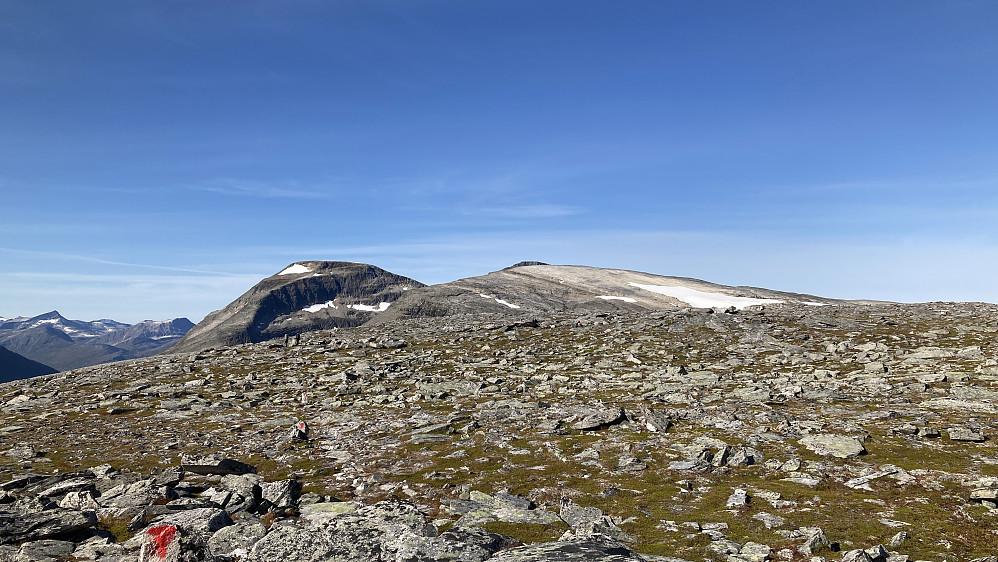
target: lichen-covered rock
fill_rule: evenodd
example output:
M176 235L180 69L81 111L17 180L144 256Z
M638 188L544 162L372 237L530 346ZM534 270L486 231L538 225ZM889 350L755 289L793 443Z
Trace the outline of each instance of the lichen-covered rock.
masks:
M394 560L426 550L428 539L436 537L436 528L427 522L424 515L411 503L395 500L387 500L335 517L316 527L306 529L298 526L284 525L270 531L266 536L254 545L248 560L262 562L281 560L285 562L314 561L332 559L345 562L370 562Z
M853 458L866 453L865 447L856 438L841 435L827 434L818 434L816 435L808 435L800 438L800 444L819 455L836 457L837 458Z
M250 521L248 522L239 522L222 528L215 532L208 541L208 546L212 554L219 557L246 557L253 546L267 534L267 529L260 521Z

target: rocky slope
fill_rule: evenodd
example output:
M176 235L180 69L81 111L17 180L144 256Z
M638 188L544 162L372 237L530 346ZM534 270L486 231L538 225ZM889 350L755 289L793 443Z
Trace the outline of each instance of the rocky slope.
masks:
M153 355L174 345L192 325L189 320L183 318L160 322L146 321L133 326L111 320L83 321L66 319L56 311L37 316L6 319L0 322L0 344L12 351L38 362L54 367L59 370L66 370L103 363Z
M0 345L0 382L6 382L48 374L56 373L56 369L26 358L5 348Z
M297 338L138 359L0 385L0 524L19 537L0 557L56 552L82 559L134 560L143 547L184 560L496 560L941 561L996 560L998 511L998 305L971 303L801 305L786 303L726 312L685 307L526 315L516 310L403 320L382 325L318 331ZM232 473L256 466L258 477L210 474L213 463ZM238 462L194 459L213 455Z
M510 312L528 315L533 314L661 310L684 306L726 309L780 303L808 303L814 307L837 301L811 296L750 287L730 287L689 278L664 276L633 271L582 266L556 266L533 262L523 262L499 271L407 292L388 310L371 320L372 325L388 323L400 318L434 317L455 314L490 312Z
M422 283L367 264L327 261L308 261L292 264L280 272L263 280L227 306L210 314L197 325L170 352L188 352L226 345L255 342L324 328L358 326L389 306L408 290L423 287Z

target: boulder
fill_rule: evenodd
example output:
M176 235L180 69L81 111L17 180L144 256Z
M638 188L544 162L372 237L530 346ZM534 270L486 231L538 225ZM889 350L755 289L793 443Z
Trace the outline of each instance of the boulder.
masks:
M855 438L841 435L827 434L817 434L815 435L808 435L800 438L800 444L812 451L820 455L846 459L847 458L854 458L865 453L866 451L863 445Z

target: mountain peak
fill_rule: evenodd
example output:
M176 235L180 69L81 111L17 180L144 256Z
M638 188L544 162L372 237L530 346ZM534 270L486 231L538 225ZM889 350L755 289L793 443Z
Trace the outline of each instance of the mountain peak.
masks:
M275 274L264 279L224 308L208 315L183 338L170 352L190 352L218 346L253 342L325 328L359 326L386 309L407 291L423 287L422 283L368 264L353 262L311 260L294 262Z

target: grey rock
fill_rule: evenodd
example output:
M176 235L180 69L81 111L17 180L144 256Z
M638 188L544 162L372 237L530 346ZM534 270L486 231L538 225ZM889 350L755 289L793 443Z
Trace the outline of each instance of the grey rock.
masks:
M369 562L402 559L426 549L428 541L436 536L436 530L411 503L388 500L335 517L316 527L309 529L293 526L282 526L272 530L252 547L248 560L262 562L282 559L286 562L332 560L347 562Z
M301 483L296 480L288 480L265 483L261 485L261 491L263 500L267 501L275 508L282 509L296 506L302 489Z
M581 430L592 430L622 422L625 418L624 410L618 406L606 406L601 403L596 403L591 405L580 407L576 413L581 419L571 425L572 429Z
M27 460L32 459L38 456L36 449L32 446L28 444L19 444L7 450L4 454L15 459L22 460Z
M267 534L267 529L260 521L250 521L248 522L239 522L222 528L215 532L208 541L208 547L213 555L221 557L246 557L253 546Z
M974 489L969 496L971 501L979 502L988 501L998 503L998 488L986 487Z
M738 554L743 559L749 562L764 562L772 559L774 553L771 547L767 545L753 542L746 542L742 547Z
M864 550L860 549L853 549L855 550L848 551L844 553L841 559L844 562L873 562L873 560Z
M53 509L36 513L12 513L0 511L0 545L7 544L17 544L25 542L58 537L93 527L96 522L95 518L78 511L62 509Z
M986 437L978 431L972 429L959 427L948 428L948 435L950 440L966 442L984 442Z
M356 511L358 505L350 502L320 502L306 505L300 507L300 519L312 526L318 526L337 516Z
M196 508L175 513L156 519L148 528L170 525L189 531L210 534L234 523L226 511L215 508Z
M593 535L582 539L571 541L559 541L547 543L540 543L511 549L503 551L491 558L489 562L634 562L646 559L623 544L609 537L598 535Z
M104 492L96 501L103 507L126 508L124 507L144 507L151 504L156 500L164 497L161 487L157 486L152 478L135 482L122 484Z
M559 515L571 528L574 536L581 539L595 535L604 535L620 541L634 542L636 538L620 529L602 510L594 507L581 507L569 498L563 497L561 501Z
M897 548L903 545L910 537L908 533L904 531L902 531L895 534L889 541L887 546L893 548Z
M771 529L780 527L785 523L785 519L782 517L764 512L762 512L752 516L752 518L763 522L767 529Z
M726 505L728 507L740 507L748 505L749 499L746 489L736 488L727 500Z
M808 435L800 438L800 443L808 449L820 455L841 458L853 458L866 453L864 446L857 439L847 436L828 434L818 434L816 435Z
M16 562L44 562L64 560L74 552L76 548L75 543L69 541L53 540L48 539L23 543L13 559Z
M814 550L820 547L830 547L832 543L827 537L822 529L814 527L801 529L805 534L805 541L798 547L798 551L803 554L808 555L812 554Z

